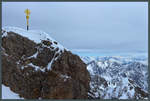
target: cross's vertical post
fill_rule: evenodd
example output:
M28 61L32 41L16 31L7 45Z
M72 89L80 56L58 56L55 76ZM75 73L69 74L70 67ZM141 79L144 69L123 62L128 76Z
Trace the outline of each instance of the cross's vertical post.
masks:
M29 20L30 10L28 9L25 10L27 22L27 30L29 30Z

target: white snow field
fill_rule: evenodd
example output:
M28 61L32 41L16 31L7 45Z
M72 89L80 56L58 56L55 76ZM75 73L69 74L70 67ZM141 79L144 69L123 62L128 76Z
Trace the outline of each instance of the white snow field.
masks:
M19 95L10 90L10 88L3 85L2 86L2 99L22 99L24 98L20 98Z

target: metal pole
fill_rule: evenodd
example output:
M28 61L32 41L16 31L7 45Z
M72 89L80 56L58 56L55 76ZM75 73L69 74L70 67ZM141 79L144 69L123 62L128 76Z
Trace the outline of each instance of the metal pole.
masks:
M29 30L29 18L28 20L29 16L27 16L27 30Z
M29 26L27 24L27 30L29 30Z

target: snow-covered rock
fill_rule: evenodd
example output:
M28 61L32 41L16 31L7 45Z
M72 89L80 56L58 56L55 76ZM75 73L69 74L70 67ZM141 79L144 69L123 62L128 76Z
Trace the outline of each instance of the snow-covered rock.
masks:
M19 35L20 35L33 41L37 44L43 43L45 42L46 44L42 44L42 46L48 48L52 50L56 50L57 48L57 52L54 53L57 54L64 52L65 48L55 40L52 38L46 33L42 31L38 30L28 30L28 31L21 28L15 27L3 27L2 29L4 33L3 32L2 38L5 37L9 36L8 35L7 33L11 32L16 33ZM49 69L50 71L52 63L58 58L53 58L49 63L47 67L48 71ZM38 70L45 71L45 69L42 69L37 66L34 66L34 65L30 63L29 65L33 65L31 66L35 68L35 70ZM38 54L38 50L36 53L29 57L28 58L36 57ZM52 44L48 46L49 45L45 45L48 44ZM24 68L23 66L22 68Z
M148 85L147 81L148 75L148 63L147 58L134 57L108 56L106 57L95 57L95 59L92 58L90 61L90 57L81 57L83 61L87 64L87 68L89 71L91 76L91 80L90 84L91 88L89 95L91 97L95 99L100 99L98 98L105 99L147 99L148 97Z

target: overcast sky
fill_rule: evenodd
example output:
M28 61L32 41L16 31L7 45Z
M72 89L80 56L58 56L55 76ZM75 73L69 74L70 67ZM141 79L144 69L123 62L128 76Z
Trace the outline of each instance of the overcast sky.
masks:
M125 50L129 51L140 50L147 51L148 47L148 3L146 2L89 2L39 2L41 3L35 2L12 2L6 3L2 2L2 26L11 26L20 27L26 29L26 17L24 11L27 7L31 10L30 20L29 18L30 29L35 30L42 30L50 34L50 36L54 38L64 46L70 49L89 49L112 50Z

